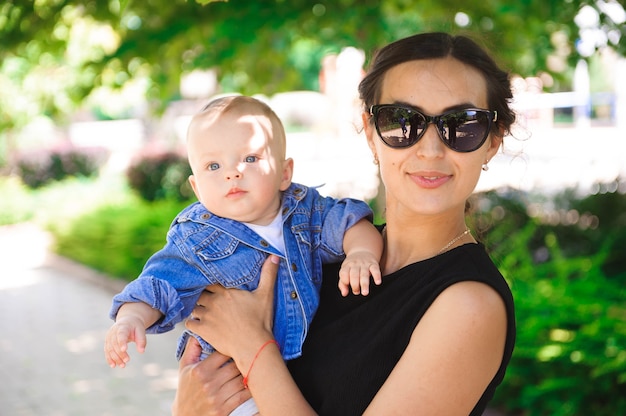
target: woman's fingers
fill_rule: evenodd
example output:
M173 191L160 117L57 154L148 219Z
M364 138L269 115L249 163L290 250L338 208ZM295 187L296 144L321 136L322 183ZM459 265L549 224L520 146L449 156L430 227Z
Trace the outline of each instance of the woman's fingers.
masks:
M204 307L209 301L211 294L219 294L226 290L225 288L219 285L213 284L215 285L208 285L205 289L200 295L196 303L196 308L200 307Z
M193 337L189 337L187 344L179 362L179 368L183 368L196 363L200 362L201 352L202 354L202 349L197 339Z
M278 269L279 258L272 255L263 263L259 284L256 290L252 291L207 287L208 291L203 292L197 301L197 306L193 310L191 319L186 320L185 324L186 328L202 337L216 349L228 355L236 357L239 350L244 349L254 336L262 342L272 335L274 287Z
M273 295L274 291L274 287L277 275L280 259L274 255L270 255L262 267L261 272L260 280L256 292Z
M273 294L280 258L274 255L270 255L262 267L259 285L255 291L264 294ZM211 285L206 287L204 291L200 295L199 299L197 300L193 315L196 316L196 309L205 307L210 301L211 294L221 294L227 290L229 290L219 285Z

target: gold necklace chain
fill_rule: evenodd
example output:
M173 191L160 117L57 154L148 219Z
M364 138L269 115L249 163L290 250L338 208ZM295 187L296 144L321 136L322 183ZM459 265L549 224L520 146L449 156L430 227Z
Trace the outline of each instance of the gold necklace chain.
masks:
M461 234L454 238L441 249L437 254L438 255L443 253L444 252L451 246L456 242L472 231L468 228L466 228Z

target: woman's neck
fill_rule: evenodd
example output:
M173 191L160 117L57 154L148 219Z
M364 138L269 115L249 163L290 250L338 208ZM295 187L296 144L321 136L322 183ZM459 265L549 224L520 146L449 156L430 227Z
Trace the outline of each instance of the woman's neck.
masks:
M384 245L384 250L381 261L382 270L385 275L394 272L407 265L430 258L464 244L471 242L476 242L472 236L467 230L463 216L455 219L451 218L425 218L409 221L388 221L383 231Z

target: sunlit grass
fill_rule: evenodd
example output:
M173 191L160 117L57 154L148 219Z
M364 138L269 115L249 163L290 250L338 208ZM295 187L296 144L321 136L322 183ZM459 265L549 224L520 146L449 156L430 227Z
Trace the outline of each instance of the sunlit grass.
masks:
M71 219L104 205L126 204L136 200L136 196L130 191L123 175L108 175L95 178L69 178L59 182L55 182L35 190L25 187L18 178L13 176L0 178L0 225L5 225L27 221L31 221L45 228L54 227L61 227Z
M12 224L27 221L32 219L34 215L34 193L25 188L17 177L0 177L0 225Z

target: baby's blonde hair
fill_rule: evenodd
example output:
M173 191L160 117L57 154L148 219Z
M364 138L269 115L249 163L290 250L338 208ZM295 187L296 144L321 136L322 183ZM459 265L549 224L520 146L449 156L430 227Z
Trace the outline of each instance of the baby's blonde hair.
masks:
M270 120L273 130L273 138L280 147L281 151L280 157L284 160L286 151L286 135L282 122L275 112L264 102L249 96L237 95L218 97L211 101L202 108L191 120L191 124L200 119L210 116L217 118L234 111L237 114L258 115L265 116Z

